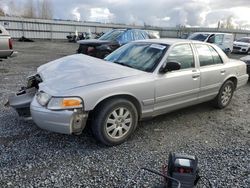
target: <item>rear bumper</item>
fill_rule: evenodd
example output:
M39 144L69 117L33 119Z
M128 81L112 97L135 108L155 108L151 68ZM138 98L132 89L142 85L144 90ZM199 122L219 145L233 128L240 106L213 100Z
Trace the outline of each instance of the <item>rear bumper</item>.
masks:
M243 75L239 77L238 78L237 89L245 85L246 84L247 84L249 77L249 76L250 75L246 74L244 75Z
M14 52L13 50L0 50L0 59L6 59L11 56Z
M74 133L78 134L82 132L82 131L85 127L88 116L88 113L85 113L81 110L67 110L53 111L41 106L36 100L35 98L34 98L30 106L31 115L33 120L37 125L39 127L46 130L59 133L66 134L70 134Z

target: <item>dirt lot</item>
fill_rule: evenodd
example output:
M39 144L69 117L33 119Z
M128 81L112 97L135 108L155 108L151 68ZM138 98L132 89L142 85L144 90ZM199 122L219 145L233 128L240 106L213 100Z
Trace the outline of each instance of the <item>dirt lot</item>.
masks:
M162 163L166 163L169 151L198 155L201 173L219 187L250 187L250 99L250 82L235 93L232 103L225 110L216 110L208 103L198 105L170 113L141 123L138 129L126 143L115 147L105 147L97 143L92 137L91 132L87 130L81 136L62 135L41 130L31 121L20 120L14 110L3 106L7 99L9 94L14 92L25 84L25 78L29 75L35 73L37 67L49 61L75 52L78 45L64 42L42 42L29 43L15 43L15 48L19 52L18 57L0 62L0 187L123 187L140 165L155 169L160 171ZM160 180L155 177L141 176L138 180L137 187L149 187ZM234 55L238 59L241 55Z

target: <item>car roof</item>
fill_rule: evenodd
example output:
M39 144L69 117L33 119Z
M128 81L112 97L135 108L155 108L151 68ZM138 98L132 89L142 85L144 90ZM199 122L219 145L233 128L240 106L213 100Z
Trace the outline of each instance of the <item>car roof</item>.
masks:
M228 33L214 32L195 32L192 34L223 34L227 35L228 34L232 35L232 33Z
M171 38L161 38L159 39L149 39L143 40L133 41L136 42L144 42L155 43L164 44L171 45L177 43L181 43L185 42L190 43L205 43L203 42L192 40L185 39Z
M116 29L110 29L113 30L118 30L122 31L133 30L139 30L143 31L145 30L134 28L120 28Z

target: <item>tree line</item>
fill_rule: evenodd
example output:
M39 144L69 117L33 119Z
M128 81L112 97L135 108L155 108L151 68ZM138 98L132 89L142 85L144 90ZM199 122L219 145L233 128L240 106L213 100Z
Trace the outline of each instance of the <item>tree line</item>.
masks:
M0 16L14 16L28 18L33 18L48 19L52 19L53 17L53 8L52 1L50 0L25 0L24 3L22 3L21 7L15 3L15 0L9 0L7 4L5 4L5 7L0 7Z

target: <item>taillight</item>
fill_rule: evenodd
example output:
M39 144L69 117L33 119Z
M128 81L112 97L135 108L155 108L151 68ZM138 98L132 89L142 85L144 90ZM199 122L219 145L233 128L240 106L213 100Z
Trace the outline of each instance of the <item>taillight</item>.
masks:
M13 49L13 43L12 39L9 39L9 49Z
M96 49L93 47L88 47L87 51L88 53L88 54L94 51Z

